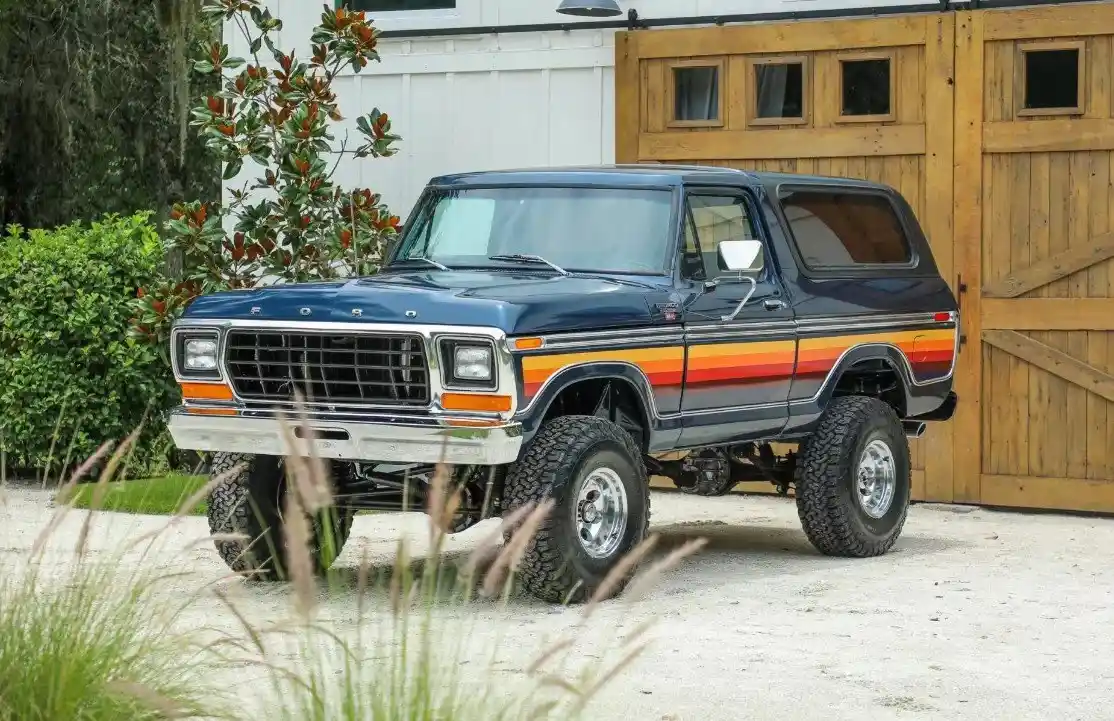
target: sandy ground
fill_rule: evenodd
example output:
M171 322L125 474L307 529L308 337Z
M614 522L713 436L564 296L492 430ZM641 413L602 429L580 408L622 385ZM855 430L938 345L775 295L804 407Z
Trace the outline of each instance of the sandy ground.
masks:
M658 618L649 650L596 700L592 717L604 719L701 721L715 719L901 719L1058 719L1114 719L1114 592L1109 579L1114 520L1005 513L948 506L914 506L902 538L891 555L867 561L828 559L815 554L802 535L791 500L757 497L699 499L655 491L653 529L671 546L701 535L711 539L708 548L659 582L649 597L634 604L609 602L595 616L596 629L629 628L651 615ZM521 670L549 635L574 623L580 612L513 598L509 609L479 608L482 622L471 627L479 640L503 633L518 639L502 669L511 673ZM9 487L0 516L0 561L22 559L52 513L47 492ZM190 572L180 582L186 590L226 572L209 544L190 545L208 533L203 518L189 518L173 529L163 550L144 561ZM428 532L424 515L360 516L341 563L354 568L365 552L386 564L401 533L409 536L419 550ZM105 553L125 539L166 523L166 519L97 513L91 544L94 553ZM228 581L256 622L279 616L290 604L289 588L260 590L235 579ZM72 512L52 539L47 559L61 563L69 556L84 512ZM323 616L342 636L353 628L352 596L323 597ZM215 600L206 600L187 621L236 627L231 614ZM451 539L454 553L471 549L490 527L486 524ZM602 649L608 633L595 631Z

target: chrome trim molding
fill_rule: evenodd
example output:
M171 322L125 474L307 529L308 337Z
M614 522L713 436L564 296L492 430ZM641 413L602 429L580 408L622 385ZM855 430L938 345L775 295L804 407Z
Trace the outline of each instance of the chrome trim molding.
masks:
M497 392L501 374L501 361L500 354L493 339L474 335L448 334L439 334L433 340L441 369L440 377L442 389L457 392L468 392L490 394ZM449 379L452 374L452 366L454 359L441 357L442 342L456 340L481 345L486 345L492 350L492 381L494 385L454 385L450 383ZM514 374L512 365L510 373Z
M489 342L493 344L497 383L495 388L451 388L452 392L468 392L511 396L511 410L499 416L505 418L514 415L518 402L518 394L513 359L504 331L494 327L397 323L379 323L316 321L283 321L256 319L181 319L173 325L172 334L192 330L214 330L218 333L220 381L230 378L227 367L226 338L229 330L288 331L320 334L335 333L368 334L391 333L415 333L422 337L425 348L429 372L430 402L425 406L402 406L386 404L323 404L333 408L376 411L402 410L403 408L424 410L432 414L445 413L439 404L446 390L439 340L443 337L448 337ZM240 396L232 384L228 383L237 402L246 406L254 402ZM175 370L176 381L186 380Z
M684 342L684 336L681 332L667 336L662 335L646 338L627 338L615 340L605 339L589 341L567 342L561 341L546 342L541 348L524 351L513 351L519 356L558 354L553 352L589 352L593 350L632 350L642 348L653 348L675 346L681 346Z
M479 465L497 465L509 463L517 459L522 443L521 426L515 422L496 426L457 427L441 424L316 419L311 417L306 424L315 430L346 434L346 439L316 439L315 450L318 457L340 460L415 463L449 463ZM305 443L297 443L297 448L290 448L285 439L280 421L276 418L241 416L196 415L177 408L169 418L169 429L177 448L202 451L281 456L308 455L309 450Z
M856 326L880 324L900 324L905 325L934 324L938 325L943 322L935 320L935 312L917 312L913 313L902 313L867 315L860 315L856 321L854 316L830 316L808 317L801 320L795 321L799 326L812 326L847 325Z
M515 350L515 354L526 354L559 350L574 350L582 348L625 346L629 344L652 345L682 342L684 330L679 324L671 326L660 326L644 328L566 333L517 337L541 337L543 344L541 348L533 349ZM514 337L510 339L509 346L513 347Z
M794 328L790 327L784 329L766 330L755 330L744 333L732 331L725 331L718 333L704 331L698 334L686 334L685 340L693 344L700 344L719 341L745 343L749 341L782 339L792 341L796 340Z
M173 326L170 335L170 355L173 373L176 379L188 382L223 382L225 377L222 360L224 353L224 334L218 329L203 327L183 327ZM179 340L182 335L202 335L213 335L217 343L217 351L218 363L216 376L187 376L179 366L177 352Z
M936 321L934 311L916 313L875 315L863 317L835 316L777 321L735 321L730 323L710 321L683 325L658 326L644 329L613 329L597 331L557 333L520 337L541 337L544 343L540 349L512 350L513 355L543 354L558 350L565 351L590 350L599 348L618 349L674 344L683 342L728 341L736 338L741 341L792 334L849 333L926 326L947 327L956 322L956 314L952 312L948 321ZM509 338L509 348L513 346L516 337Z

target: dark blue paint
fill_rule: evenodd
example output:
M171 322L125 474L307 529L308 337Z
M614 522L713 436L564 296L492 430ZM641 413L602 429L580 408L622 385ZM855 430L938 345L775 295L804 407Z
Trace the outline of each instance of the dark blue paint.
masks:
M758 292L740 318L749 321L846 315L851 320L878 314L956 310L956 299L940 275L926 240L906 200L888 186L856 180L739 171L701 166L645 165L462 173L433 178L406 225L434 193L461 187L563 186L673 189L678 209L687 189L727 189L746 193L767 251L768 274L760 281ZM676 213L674 260L668 272L657 275L556 274L540 266L448 270L391 265L392 252L379 276L339 282L300 284L206 295L193 302L184 315L188 320L205 318L492 326L514 335L705 322L731 310L736 295L728 284L711 290L682 276L678 260L682 239L680 213ZM802 266L778 200L779 187L815 184L882 191L893 199L919 262L915 268L878 273L815 273ZM785 404L770 408L700 414L684 422L686 438L681 442L682 416L662 418L650 414L651 447L659 451L678 445L692 446L807 432L826 404L830 387L810 404ZM641 384L627 365L600 364L564 372L559 383L551 383L522 419L531 435L549 404L566 384L593 377L614 377ZM910 414L931 412L949 398L951 380L920 387L909 382L904 364L896 363L903 376ZM719 408L755 403L751 393L741 386L724 396ZM775 312L762 312L762 298L783 298L787 306ZM666 320L661 308L670 304L682 310L678 317ZM686 404L683 399L673 399L681 410L711 410Z
M198 298L187 311L187 318L241 318L411 324L494 326L510 334L542 333L600 327L635 327L651 324L651 302L662 302L669 297L669 279L637 276L622 277L562 276L532 268L503 270L443 271L431 269L386 272L378 276L341 283L284 285L253 290L218 293ZM309 316L300 314L300 308L310 308ZM353 316L353 309L361 309L360 317ZM257 315L250 315L253 307L261 309Z

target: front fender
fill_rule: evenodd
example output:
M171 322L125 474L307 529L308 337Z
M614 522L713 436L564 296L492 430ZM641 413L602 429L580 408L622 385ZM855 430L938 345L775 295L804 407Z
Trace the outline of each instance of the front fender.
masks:
M537 430L553 403L560 394L574 384L590 380L620 380L630 385L637 395L645 427L652 430L659 426L653 388L643 370L632 363L617 361L593 361L566 367L552 375L527 404L516 413L514 419L522 424L524 436L530 437Z

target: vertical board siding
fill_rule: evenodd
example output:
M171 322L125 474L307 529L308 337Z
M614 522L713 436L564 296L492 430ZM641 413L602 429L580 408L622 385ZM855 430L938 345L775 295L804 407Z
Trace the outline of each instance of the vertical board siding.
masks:
M692 130L666 128L664 35L655 38L653 53L639 62L639 117L619 131L652 138L638 144L641 162L684 162L677 149L694 149L691 161L738 168L866 178L896 187L910 202L926 230L942 271L953 285L961 276L967 290L961 296L966 341L955 376L961 405L952 423L932 426L929 436L914 444L914 497L995 505L1114 511L1114 410L1110 391L1114 378L1114 262L1102 248L1110 243L1114 186L1114 3L1081 6L963 11L926 20L924 43L916 43L908 25L897 47L879 48L881 20L865 20L857 27L833 20L828 40L783 26L751 30L739 47L777 47L783 55L805 55L811 64L812 82L808 123L792 126L751 126L737 114L747 107L747 51L726 57L725 128ZM834 153L813 143L810 157L785 158L786 138L808 140L802 131L839 129L837 97L839 54L855 52L863 43L847 43L847 48L816 50L834 37L855 37L895 56L896 98L893 121L875 124L925 129L924 146L903 152L897 145L870 146L872 153ZM1019 115L1022 87L1019 43L1032 40L1083 43L1085 95L1079 115ZM722 30L707 36L710 53L726 47ZM680 133L729 133L717 144ZM700 53L699 39L690 32L679 46ZM841 131L831 137L856 149L865 146Z
M1111 230L1109 207L1114 200L1110 177L1114 153L1102 148L1094 151L986 153L983 160L984 183L982 275L990 283L1064 251L1089 245L1091 239ZM984 348L983 473L1002 476L1114 480L1114 454L1109 450L1114 433L1114 414L1109 400L988 344ZM989 40L984 47L985 79L982 100L986 122L1009 123L1016 128L1056 116L1015 117L1020 86L1018 40ZM1113 116L1111 91L1112 37L1106 34L1083 37L1054 37L1050 39L1084 42L1085 95L1083 119L1110 120ZM1114 333L1104 330L1021 331L1023 335L1108 373L1114 373ZM1022 294L1022 298L1096 299L1113 297L1114 261L1106 260Z
M1114 201L1111 173L1114 154L1109 151L1088 152L991 154L984 157L985 176L983 243L983 276L992 282L1070 248L1088 245L1091 238L1111 230L1109 207ZM992 346L984 347L984 385L987 399L982 428L986 445L982 472L991 474L1067 478L1114 479L1114 465L1110 448L1114 428L1110 401ZM1023 331L1024 335L1085 362L1106 373L1114 375L1114 333L1102 330L1076 330L1068 331ZM1023 294L1021 298L1054 298L1077 299L1114 297L1114 261L1107 260Z
M982 148L981 229L978 260L983 289L1001 294L1002 281L1034 266L1048 268L1050 259L1100 243L1112 227L1109 207L1114 200L1114 99L1111 86L1114 69L1114 7L1106 3L1089 6L991 11L971 15L987 21L988 34L980 49L984 71L980 97L983 132L993 129L993 148ZM1114 406L1108 398L1080 384L1079 375L1055 373L1073 362L1092 378L1114 375L1114 336L1107 321L1095 328L1070 318L1074 300L1082 308L1114 298L1114 260L1103 260L1077 270L1043 274L1044 283L1012 299L996 300L998 311L979 325L995 334L994 325L1009 318L1016 339L1038 354L1045 349L1068 356L1056 362L1034 363L1002 348L997 336L982 345L981 393L982 501L1001 505L1034 506L1114 512L1110 499L1114 496ZM1018 44L1029 40L1083 42L1084 96L1080 115L1018 116L1023 71ZM1036 302L1057 298L1059 315L1038 321L1002 312L1013 303ZM1072 16L1076 22L1061 25L1057 16ZM1069 27L1083 35L1063 35L1060 27ZM1081 123L1091 123L1085 135Z
M720 94L724 117L724 128L669 128L667 124L673 110L667 104L668 63L687 58L642 58L637 65L639 116L617 132L641 135L664 133L744 133L749 137L777 137L782 130L801 131L850 128L865 131L881 126L908 125L925 127L930 118L926 100L927 85L926 48L924 43L882 49L893 54L892 72L896 75L893 120L873 123L843 123L838 120L840 105L838 90L839 59L846 50L800 51L790 47L774 56L805 56L812 76L805 82L808 93L807 123L788 125L749 125L746 115L749 106L747 94L753 92L748 55L706 56L700 59L725 62ZM905 153L874 156L723 159L669 158L667 162L691 163L751 170L854 177L885 183L901 191L927 228L926 155ZM925 449L942 430L934 424L924 438L910 441L916 500L951 500L950 479L946 488L937 483L930 496ZM935 253L944 260L942 267L951 274L952 240L950 219L941 233L928 233ZM940 149L951 168L951 112L941 121L946 129ZM935 72L951 71L951 39L936 45L948 55ZM791 26L770 25L771 37L792 38ZM663 162L653 155L644 153L637 158L641 162ZM951 207L949 186L942 212L950 217ZM761 492L770 486L748 484L745 490ZM855 28L847 24L844 31L853 33ZM950 478L950 457L946 474ZM869 19L859 27L868 28ZM937 28L934 18L930 27Z
M399 155L388 159L342 160L340 165L359 165L362 184L381 192L396 213L407 214L429 178L442 174L502 168L605 163L614 162L614 69L602 66L600 59L611 54L602 32L583 33L579 50L566 38L558 49L545 33L502 37L496 47L489 38L479 43L440 41L438 53L425 52L416 65L413 43L385 43L382 66L352 79L360 84L360 92L341 96L349 115L356 115L349 98L358 98L359 112L366 113L376 106L389 113L402 140ZM403 57L410 72L396 74L391 72L392 61L401 66ZM547 67L551 55L560 54L563 67Z

